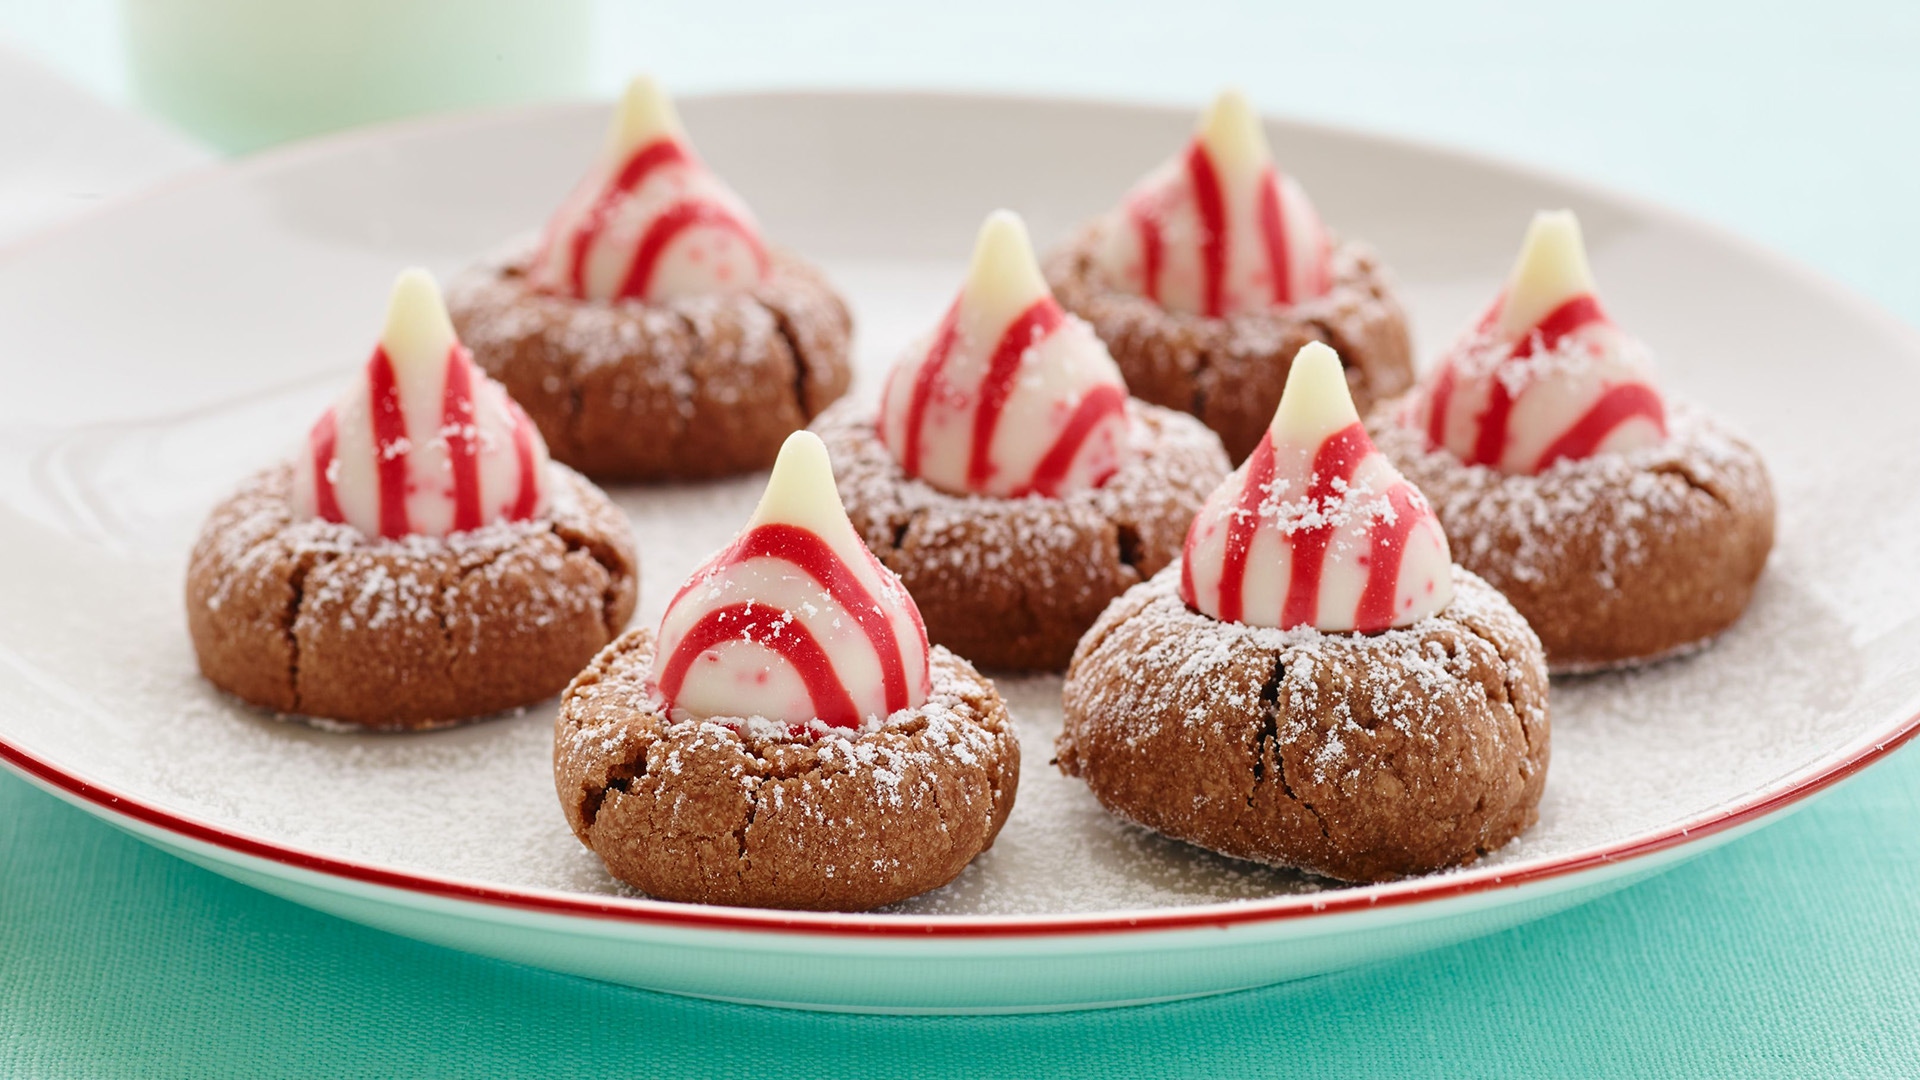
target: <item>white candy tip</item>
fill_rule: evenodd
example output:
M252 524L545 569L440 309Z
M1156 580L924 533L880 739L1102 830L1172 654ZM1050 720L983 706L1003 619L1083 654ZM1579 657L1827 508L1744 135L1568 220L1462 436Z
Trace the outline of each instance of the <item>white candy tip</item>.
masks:
M665 136L678 136L682 129L671 101L652 76L643 74L632 78L616 107L608 134L608 147L614 154L624 154Z
M978 233L967 281L967 290L978 298L983 290L1017 301L1036 299L1049 293L1023 220L1015 213L1005 209L993 211L985 220Z
M1312 342L1302 347L1292 361L1282 395L1270 428L1273 441L1315 446L1328 436L1357 422L1359 418L1340 358L1334 349L1321 342Z
M1570 210L1538 211L1532 220L1511 273L1502 312L1501 329L1509 335L1525 333L1567 300L1595 291L1577 216Z
M1268 160L1270 153L1260 118L1244 95L1236 88L1229 87L1218 94L1204 115L1200 127L1199 137L1216 159L1235 164L1262 164Z
M429 272L418 267L405 270L398 276L392 289L381 344L393 364L406 364L416 359L437 360L444 358L447 348L455 339L455 332L437 283Z
M829 454L824 442L811 431L801 430L793 433L785 441L778 455L762 497L750 521L750 527L772 523L800 525L821 534L835 523L845 523L845 512L838 494Z

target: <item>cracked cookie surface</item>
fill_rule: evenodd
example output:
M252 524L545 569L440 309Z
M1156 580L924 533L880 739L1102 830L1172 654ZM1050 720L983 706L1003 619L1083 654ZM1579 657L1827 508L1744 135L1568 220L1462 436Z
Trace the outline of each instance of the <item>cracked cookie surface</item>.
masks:
M1223 622L1191 610L1179 599L1177 565L1125 594L1105 612L1077 650L1064 687L1064 728L1055 750L1061 771L1084 779L1106 809L1156 831L1228 855L1354 881L1384 880L1464 864L1506 843L1535 821L1550 754L1547 675L1538 640L1512 607L1484 581L1456 567L1454 599L1441 614L1374 635L1326 634L1310 628L1285 631Z
M448 306L460 337L483 369L504 384L538 426L554 458L602 481L702 480L770 467L783 439L842 395L850 379L851 317L820 271L788 253L770 252L771 274L752 290L650 304L637 301L590 302L533 291L525 279L529 248L518 247L461 275L448 290Z
M1020 749L1006 707L990 682L943 648L930 652L932 691L926 704L856 730L817 724L799 733L763 720L672 719L663 713L649 678L654 646L653 632L639 627L606 647L566 690L555 725L554 772L560 803L577 838L602 858L613 875L652 896L676 901L815 910L864 910L907 898L947 883L993 841L1014 804Z
M1405 315L1395 298L1387 272L1364 245L1338 243L1331 257L1332 287L1328 293L1296 304L1217 317L1170 312L1149 299L1114 289L1104 281L1097 260L1107 221L1091 224L1045 261L1046 277L1061 305L1094 325L1136 398L1197 416L1219 435L1232 461L1238 463L1252 451L1274 415L1293 356L1308 342L1325 341L1342 356L1354 402L1364 416L1372 403L1400 393L1412 384L1411 340Z
M558 692L632 617L639 577L633 539L625 516L588 482L564 466L551 466L552 508L540 518L432 538L370 539L346 525L291 518L291 469L283 464L256 475L212 512L190 557L186 590L189 629L202 671L215 686L272 711L384 728L432 728L537 702Z
M1061 670L1081 636L1111 600L1178 557L1190 522L1229 469L1217 438L1196 420L1174 410L1129 401L1130 461L1103 485L1054 498L953 495L906 475L875 432L871 412L849 403L830 410L813 425L832 455L837 484L853 526L876 556L900 577L921 611L930 639L989 669Z
M1772 546L1776 508L1768 474L1758 452L1698 411L1678 403L1670 408L1667 440L1647 449L1560 461L1537 475L1516 475L1462 463L1446 450L1428 450L1424 433L1392 422L1401 402L1383 404L1368 422L1377 447L1426 495L1446 531L1455 560L1503 592L1542 639L1553 672L1570 673L1645 663L1702 646L1737 620L1751 598Z

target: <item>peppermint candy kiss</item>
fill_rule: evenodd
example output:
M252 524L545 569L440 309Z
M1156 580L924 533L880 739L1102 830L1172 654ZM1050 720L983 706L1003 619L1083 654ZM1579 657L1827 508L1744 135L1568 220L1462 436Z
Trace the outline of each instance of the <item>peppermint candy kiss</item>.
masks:
M918 609L897 578L873 557L853 529L839 500L826 448L816 435L800 430L784 443L762 499L744 531L696 572L669 604L661 625L651 678L667 708L677 717L760 717L800 728L816 720L834 727L850 727L925 703L929 690L928 643Z
M1508 283L1472 331L1441 360L1427 390L1401 418L1401 423L1425 428L1430 448L1445 447L1463 462L1520 474L1537 473L1559 461L1656 445L1666 437L1666 412L1644 345L1616 325L1598 305L1577 219L1569 210L1536 214Z
M768 258L754 218L743 202L699 160L687 142L672 105L653 80L643 75L633 79L615 112L602 156L549 222L528 275L532 285L540 290L596 301L631 299L651 302L749 288L760 283L768 273Z
M1368 632L1408 625L1443 609L1452 598L1451 559L1446 537L1423 496L1375 448L1355 410L1339 358L1329 346L1313 342L1296 354L1273 422L1248 459L1210 497L1190 529L1183 554L1181 596L1190 607L1215 618L1258 626Z
M906 474L953 493L1011 497L1033 494L1051 497L1102 484L1124 464L1127 451L1127 390L1117 367L1089 325L1060 308L1043 279L1022 221L1009 211L997 211L982 224L965 284L931 338L911 350L889 374L877 426L881 437Z
M1275 168L1260 120L1241 93L1230 89L1216 97L1187 151L1151 172L1127 195L1099 255L1100 268L1112 286L1149 298L1169 311L1216 317L1300 302L1326 293L1331 285L1331 244L1326 229L1300 186Z
M296 518L343 522L370 536L395 538L411 534L434 536L478 528L493 521L531 519L546 508L547 446L520 406L476 366L457 339L436 283L423 269L403 272L393 286L383 336L351 391L320 416L295 462L293 511Z

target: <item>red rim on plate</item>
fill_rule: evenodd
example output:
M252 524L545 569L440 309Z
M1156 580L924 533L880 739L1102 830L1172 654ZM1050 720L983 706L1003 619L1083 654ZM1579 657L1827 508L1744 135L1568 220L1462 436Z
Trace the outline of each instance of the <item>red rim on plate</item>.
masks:
M1080 916L940 916L819 914L678 904L664 901L544 893L431 877L314 854L221 829L102 788L0 739L0 760L39 783L120 816L234 852L317 873L448 899L568 916L582 916L677 927L867 937L969 938L1012 937L1190 929L1282 920L1403 905L1523 885L1652 854L1752 822L1827 789L1893 752L1920 732L1920 713L1907 718L1886 738L1782 790L1731 807L1695 822L1613 846L1507 872L1467 872L1381 887L1345 889L1322 897L1309 894L1199 908Z
M1892 726L1885 736L1775 792L1747 799L1688 823L1621 843L1511 870L1471 870L1379 886L1194 907L1064 916L943 916L824 914L678 904L665 901L534 891L426 876L307 852L211 826L92 783L0 738L0 763L71 800L100 807L103 819L122 818L229 851L310 872L443 899L550 914L672 927L853 937L960 938L1048 936L1216 928L1383 908L1456 897L1535 883L1658 853L1760 820L1825 790L1880 760L1920 734L1920 712ZM1650 201L1547 170L1417 140L1362 134L1362 138L1500 168L1594 195L1654 217L1679 220L1822 291L1839 295L1863 315L1906 336L1913 332L1902 323L1823 277L1734 232L1673 213ZM317 138L255 156L239 164L213 163L112 202L119 207L238 170L266 170L336 147L391 137L394 133L496 119L502 110L483 110L459 116L433 116ZM28 233L5 246L9 253L37 245L102 212L103 208L69 222ZM509 112L559 111L572 106L535 106ZM1293 119L1297 127L1356 133ZM1002 101L1055 101L1003 95ZM908 94L903 96L942 99L950 95Z

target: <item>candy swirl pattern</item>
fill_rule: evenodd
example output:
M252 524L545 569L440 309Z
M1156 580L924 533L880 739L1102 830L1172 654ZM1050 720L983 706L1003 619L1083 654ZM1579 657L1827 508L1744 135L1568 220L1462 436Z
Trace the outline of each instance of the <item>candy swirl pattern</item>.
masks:
M652 79L636 77L619 104L600 159L548 223L529 272L530 283L544 291L595 301L633 300L652 302L750 288L764 280L769 271L768 255L753 216L741 199L704 165L687 142L671 103Z
M383 336L350 391L319 416L295 461L293 508L296 517L344 523L372 537L437 536L476 529L493 522L527 520L544 511L547 501L547 447L528 417L499 384L480 371L457 339L436 284L424 270L403 272L394 286Z
M815 723L849 729L925 703L929 689L928 640L917 608L896 577L871 555L848 522L835 489L827 451L816 435L802 431L791 436L783 447L763 498L743 532L699 569L672 599L663 618L651 677L665 707L676 717L764 718L801 730Z
M1287 629L1310 627L1327 632L1373 632L1411 624L1444 608L1452 596L1451 558L1446 538L1424 497L1377 451L1354 409L1339 358L1330 347L1315 342L1295 357L1275 418L1250 458L1212 494L1189 531L1183 555L1179 594L1190 607L1220 620Z
M1667 436L1666 404L1654 381L1646 349L1607 315L1596 296L1577 221L1569 211L1537 214L1509 281L1471 331L1440 362L1426 388L1401 421L1425 430L1429 449L1445 448L1464 463L1516 474L1537 474L1564 460L1581 460L1603 452L1623 452L1657 445Z
M952 493L999 497L1056 496L1103 484L1125 463L1127 451L1127 392L1119 370L1089 325L1061 309L1042 278L1025 229L1018 216L1002 210L989 217L980 230L968 279L929 340L913 349L890 371L876 428L904 473Z
M1257 115L1239 92L1228 90L1217 97L1188 148L1141 180L1126 196L1099 256L1104 274L1112 285L1152 300L1167 310L1216 318L1268 307L1291 305L1326 293L1331 287L1331 238L1301 186L1276 168Z

